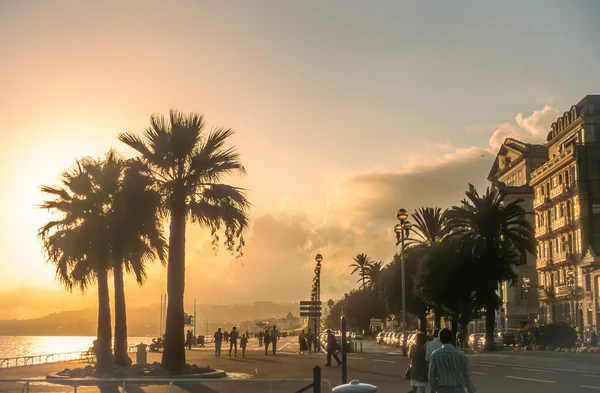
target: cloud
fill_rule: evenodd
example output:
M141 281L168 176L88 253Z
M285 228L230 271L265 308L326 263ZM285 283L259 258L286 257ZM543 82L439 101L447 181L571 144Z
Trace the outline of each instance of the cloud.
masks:
M531 116L526 117L520 112L515 118L515 124L511 123L505 123L501 125L493 133L489 141L490 146L494 152L498 150L506 138L514 138L523 142L534 143L545 143L547 134L553 122L560 116L560 112L554 107L546 105L542 110L534 111Z

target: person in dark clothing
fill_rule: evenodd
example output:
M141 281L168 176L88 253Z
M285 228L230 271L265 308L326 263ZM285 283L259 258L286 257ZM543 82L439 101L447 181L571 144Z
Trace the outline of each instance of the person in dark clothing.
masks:
M427 382L427 377L428 367L426 359L426 337L425 333L417 333L416 343L410 349L409 354L411 374L410 381L413 393L425 393Z
M270 342L270 337L271 339L268 329L265 329L264 336L265 354L266 355L268 355L268 349Z
M229 357L231 357L232 351L232 349L235 349L235 357L237 357L237 341L239 333L238 332L236 327L234 326L232 329L231 333L229 335L229 340L230 346L229 353Z
M258 334L258 339L259 345L257 346L262 347L263 343L264 334L261 329L261 331Z
M216 357L220 357L222 341L223 339L223 334L220 327L214 335L215 349L215 355Z
M341 366L341 362L337 355L336 351L339 349L339 346L336 338L334 334L328 328L327 333L327 363L325 366L331 367L331 357L333 356L337 362L337 366Z
M191 330L188 330L187 332L186 339L186 343L185 343L188 350L191 350L192 347L193 335Z

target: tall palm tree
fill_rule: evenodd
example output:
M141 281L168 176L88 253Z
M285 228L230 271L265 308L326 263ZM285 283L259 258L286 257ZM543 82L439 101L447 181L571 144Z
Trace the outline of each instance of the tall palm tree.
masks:
M434 208L430 207L422 207L412 214L414 221L412 234L413 233L419 238L410 240L421 244L430 245L441 242L445 234L448 209L443 210L438 207Z
M123 165L119 192L115 194L112 209L112 241L115 302L114 361L116 365L127 366L131 362L128 354L125 292L124 287L124 271L134 273L137 283L142 285L147 275L147 264L153 262L157 257L161 262L166 263L166 240L163 233L160 214L161 196L153 186L152 179L144 175L138 161L129 161Z
M70 291L77 286L82 293L89 289L90 285L97 283L98 295L98 324L96 353L97 357L96 370L100 375L113 371L113 365L111 349L111 323L108 278L108 272L112 268L109 244L110 235L106 207L111 205L111 197L118 189L115 173L118 167L115 155L111 151L103 162L88 158L80 160L73 169L63 172L60 178L62 185L57 187L41 186L42 191L55 198L44 202L40 207L51 211L59 217L40 228L39 232L48 261L55 265L58 280Z
M380 288L382 278L383 266L383 262L379 261L377 262L372 262L367 268L365 274L366 278L365 287L378 291Z
M496 292L500 283L506 280L513 279L515 275L513 268L516 264L526 263L527 252L536 254L536 243L532 226L525 218L525 211L520 204L523 200L517 200L506 203L504 194L495 189L488 188L485 194L480 196L472 186L460 207L454 206L448 213L448 229L451 237L459 237L463 246L468 247L474 259L477 263L475 268L479 268L484 284L483 296L486 303L486 341L487 349L493 349L493 337L495 321L495 312L498 305L498 298Z
M235 148L226 148L225 144L233 134L233 130L218 128L206 133L204 120L201 115L193 113L186 115L171 109L168 119L158 115L153 116L143 138L131 132L119 134L119 140L141 153L140 162L145 165L148 176L152 177L163 197L162 206L169 219L169 238L167 280L168 299L164 348L162 362L165 369L178 373L186 363L184 344L185 234L187 219L211 230L214 248L218 245L220 232L224 232L226 250L240 254L244 245L243 233L248 224L247 212L250 206L244 190L222 183L225 176L236 173L244 175L245 169Z
M367 254L362 253L357 255L353 258L354 263L349 266L353 268L351 274L358 272L359 276L358 282L362 282L361 288L364 289L366 288L366 273L368 269L372 262L370 258Z

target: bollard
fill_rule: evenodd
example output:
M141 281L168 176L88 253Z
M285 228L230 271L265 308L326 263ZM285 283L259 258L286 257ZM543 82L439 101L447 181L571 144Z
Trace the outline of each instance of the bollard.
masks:
M136 363L139 364L147 364L147 350L146 352L147 345L142 343L141 343L137 345L136 344L137 349L136 354Z
M373 393L378 391L378 388L376 386L364 383L362 383L358 380L353 380L348 384L340 385L332 389L332 392L339 393Z
M360 346L360 351L362 354L363 350L363 344L361 341Z

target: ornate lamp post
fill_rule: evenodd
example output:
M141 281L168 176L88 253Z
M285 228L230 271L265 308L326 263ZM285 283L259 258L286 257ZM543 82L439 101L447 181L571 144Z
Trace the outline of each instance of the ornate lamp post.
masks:
M405 276L405 267L404 244L405 238L408 238L412 225L408 220L408 212L402 208L398 210L396 218L401 222L395 225L394 230L396 234L397 244L401 244L401 249L400 253L401 259L401 265L402 311L402 315L403 329L404 327L402 350L404 357L407 353L406 343L407 339L406 331L407 327L406 293Z
M322 267L323 256L320 253L315 256L316 265L314 270L315 276L313 280L313 289L314 299L312 300L320 301L320 275ZM315 325L314 333L315 337L313 341L315 346L315 352L320 351L320 317L314 317Z
M523 281L522 286L522 288L525 294L526 307L527 319L527 325L529 325L529 308L528 293L531 287L530 280L526 275L522 280Z

